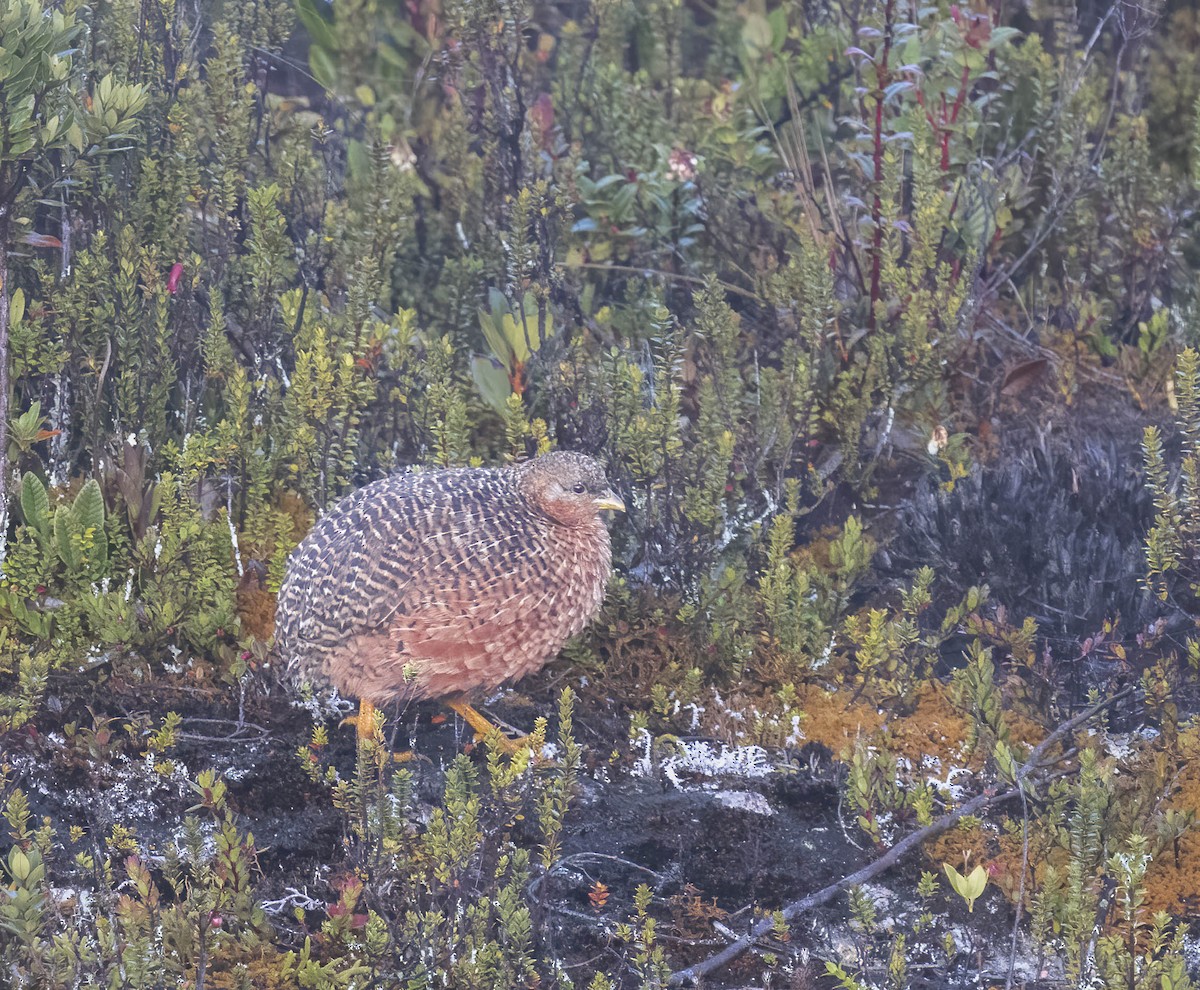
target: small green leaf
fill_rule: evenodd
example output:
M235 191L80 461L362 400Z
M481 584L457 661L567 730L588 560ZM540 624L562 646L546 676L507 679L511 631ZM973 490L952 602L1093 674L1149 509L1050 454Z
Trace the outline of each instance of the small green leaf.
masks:
M8 868L11 875L17 882L22 884L29 876L32 868L29 858L19 846L14 846L10 852L9 857Z
M1003 740L997 740L994 749L994 755L999 772L1009 781L1015 781L1017 773L1017 764L1012 752Z
M99 484L95 479L89 479L82 487L74 502L71 512L73 524L79 532L92 529L102 533L105 520L105 510L103 498Z
M483 355L474 355L471 361L471 371L472 377L481 396L490 406L500 412L504 410L508 399L512 392L509 376L504 367L494 359Z
M71 572L77 571L81 565L80 548L72 541L71 536L73 529L70 520L70 509L64 505L59 505L53 516L53 530L56 549L59 557Z
M742 29L741 36L742 43L754 54L763 54L770 50L771 44L775 33L768 18L761 14L753 13L748 16Z
M316 0L297 0L296 7L297 13L308 32L314 47L329 49L337 47L337 38L333 20L333 12L330 5Z
M506 313L503 317L502 325L503 335L508 344L511 351L517 361L523 364L527 361L530 355L530 349L526 340L523 324L519 325L512 314Z
M491 314L481 309L479 313L480 326L493 357L511 371L514 359L513 351L509 346L503 334L497 329L495 320ZM507 314L501 314L500 319L504 319Z
M973 904L983 892L987 883L987 871L983 865L977 865L969 875L964 878L951 864L944 864L944 870L952 887L967 903L969 912L973 912Z
M42 540L47 540L50 536L50 508L47 490L39 478L31 472L27 472L22 479L20 498L21 509L25 524L34 530Z
M365 180L369 178L373 167L371 157L366 144L358 140L350 140L347 145L347 159L350 175L359 180Z

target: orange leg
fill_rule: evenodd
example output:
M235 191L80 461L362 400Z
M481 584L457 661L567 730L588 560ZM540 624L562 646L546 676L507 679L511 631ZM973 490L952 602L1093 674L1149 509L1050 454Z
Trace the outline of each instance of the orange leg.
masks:
M369 741L378 741L376 734L379 727L376 707L369 699L361 699L358 714L343 719L341 725L352 725L356 727L359 746ZM394 762L406 762L412 759L413 754L410 750L391 754Z
M457 713L475 732L478 738L497 738L492 733L498 734L500 748L505 752L510 755L516 752L525 744L527 737L513 739L503 735L499 729L484 716L459 696L444 700L445 705Z
M370 700L363 698L360 702L359 710L356 716L349 716L342 720L341 726L355 725L359 742L374 739L377 725L376 716L376 708Z
M382 733L376 736L380 720L375 717L378 710L372 702L368 701L364 698L359 698L359 715L347 715L342 721L342 725L353 725L358 731L359 745L369 742L383 743ZM413 758L413 750L403 750L390 756L397 763L406 763Z
M498 735L500 748L506 753L510 755L517 751L525 744L527 737L514 739L506 736L484 716L460 697L447 699L444 703L464 719L480 739L487 738L494 732ZM377 740L376 732L378 728L377 709L370 700L363 698L360 702L358 714L343 719L341 725L352 725L356 728L359 744ZM393 754L394 759L402 763L412 758L411 752Z

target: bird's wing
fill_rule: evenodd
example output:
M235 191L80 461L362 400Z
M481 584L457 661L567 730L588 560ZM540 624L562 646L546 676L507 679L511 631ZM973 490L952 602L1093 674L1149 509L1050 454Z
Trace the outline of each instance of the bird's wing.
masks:
M323 516L297 551L280 595L279 611L294 622L295 639L303 643L341 638L374 626L382 606L401 598L412 580L419 558L417 553L423 513L422 502L402 490L396 493L381 483L358 490Z
M545 562L536 533L501 510L495 510L485 524L472 514L447 513L436 530L425 535L410 582L375 617L376 626L392 625L410 630L415 624L431 630L444 628L449 639L461 638L466 629L487 623L494 615L511 609L513 601L525 595L529 583L541 577Z
M495 607L514 557L529 550L528 529L508 505L489 505L484 513L476 499L448 497L445 491L431 492L419 484L394 484L394 478L363 488L327 514L298 550L290 572L297 578L286 583L280 594L281 640L290 641L290 652L295 653L306 644L335 646L349 637L420 617L421 623L454 628L456 619Z

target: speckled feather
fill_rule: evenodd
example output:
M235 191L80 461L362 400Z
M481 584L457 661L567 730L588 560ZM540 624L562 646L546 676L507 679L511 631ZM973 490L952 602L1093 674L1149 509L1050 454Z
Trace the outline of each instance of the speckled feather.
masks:
M334 504L294 552L279 596L276 631L277 651L295 678L336 687L340 693L383 703L399 699L439 698L495 686L541 669L599 610L611 570L611 552L607 528L589 499L608 490L599 465L582 455L557 452L512 468L446 470L394 475L366 486ZM562 489L571 482L586 485L589 504L583 512Z

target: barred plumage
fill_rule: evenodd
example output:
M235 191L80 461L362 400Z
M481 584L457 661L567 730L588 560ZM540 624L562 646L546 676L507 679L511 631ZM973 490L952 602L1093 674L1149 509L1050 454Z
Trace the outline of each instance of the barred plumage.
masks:
M509 468L456 469L394 475L368 485L335 503L293 553L279 597L276 625L277 652L295 675L370 703L448 697L495 686L541 669L599 610L611 570L611 549L601 510L624 507L611 491L599 465L584 455L559 451Z

